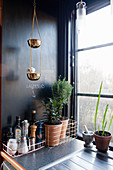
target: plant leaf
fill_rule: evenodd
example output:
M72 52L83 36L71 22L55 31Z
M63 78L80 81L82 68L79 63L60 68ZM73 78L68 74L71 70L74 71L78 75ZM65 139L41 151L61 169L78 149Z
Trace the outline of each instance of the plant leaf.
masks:
M109 124L108 131L109 131L113 118L113 114L112 116Z
M98 126L98 135L99 133L99 124Z
M102 134L103 137L105 130L107 124L107 120L105 123L105 124Z
M108 108L109 105L107 104L103 118L102 125L102 130L104 130L104 126L106 115Z
M95 115L95 132L96 130L96 123L97 115L99 104L101 91L103 82L101 82L100 89L99 88L99 93L97 102Z

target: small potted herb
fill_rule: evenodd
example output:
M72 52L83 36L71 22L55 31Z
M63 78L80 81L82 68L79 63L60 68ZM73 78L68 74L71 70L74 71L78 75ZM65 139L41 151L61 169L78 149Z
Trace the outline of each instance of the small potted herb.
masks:
M99 88L99 93L96 107L95 118L94 125L95 123L95 130L94 135L96 146L96 147L99 151L106 152L108 149L110 141L112 138L111 133L109 131L113 118L113 116L111 117L108 128L107 132L105 129L106 129L107 122L106 120L106 116L108 108L108 104L107 103L106 108L103 116L102 123L102 127L101 131L99 125L98 127L98 131L97 128L96 122L97 120L97 116L98 110L100 99L101 92L102 88L102 84L103 84L101 81L100 90Z
M45 132L46 144L49 146L55 146L59 144L60 137L62 125L62 122L60 120L60 112L62 109L62 105L58 107L56 107L56 101L51 98L48 99L50 100L46 103L43 101L42 101L45 107L46 107L46 111L44 112L44 116L45 115L47 119L44 124L45 126Z
M52 146L58 145L59 144L59 140L58 138L59 134L57 135L53 135L55 134L54 130L56 127L57 125L57 129L59 126L59 130L56 130L60 132L60 139L65 138L67 126L68 124L68 118L64 120L63 119L62 114L62 110L64 106L64 104L68 104L68 100L71 95L72 91L73 88L69 82L64 79L66 78L61 79L61 76L59 76L58 80L54 82L51 88L52 94L52 98L49 98L49 101L45 103L43 100L43 103L46 108L46 112L44 112L45 117L46 115L47 121L45 123L45 133L46 141L47 145ZM54 139L52 138L54 137L50 137L49 134L52 134L52 136L57 136L57 139ZM51 132L47 131L50 130ZM54 140L54 144L53 141L53 140ZM56 144L55 141L55 140L56 140Z
M65 78L61 79L61 76L59 76L57 81L54 82L51 89L52 89L52 93L53 99L56 103L55 104L57 111L60 115L59 114L60 118L61 122L62 120L62 127L60 139L65 138L67 126L68 124L68 118L62 117L62 110L64 105L67 104L68 104L68 100L71 95L73 87L72 86ZM60 111L59 113L59 109L60 107Z

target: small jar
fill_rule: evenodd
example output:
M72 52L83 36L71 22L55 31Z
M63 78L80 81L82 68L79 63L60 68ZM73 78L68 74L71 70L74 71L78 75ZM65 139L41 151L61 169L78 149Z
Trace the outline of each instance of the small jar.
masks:
M28 152L28 148L26 138L27 137L23 136L22 135L21 140L18 147L18 153L20 154L24 154Z
M35 138L33 137L29 137L28 140L29 146L29 150L35 150Z
M9 139L7 145L8 149L7 147L7 152L12 155L14 155L17 151L17 140L15 139Z

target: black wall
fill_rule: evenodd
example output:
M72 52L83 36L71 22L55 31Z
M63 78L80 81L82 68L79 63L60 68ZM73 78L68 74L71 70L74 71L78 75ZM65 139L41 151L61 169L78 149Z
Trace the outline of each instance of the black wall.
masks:
M2 128L3 128L9 125L14 126L16 116L20 115L22 120L25 119L31 120L31 110L35 108L37 111L37 119L43 118L43 114L44 109L41 103L41 99L51 96L50 88L52 84L56 78L57 74L57 57L58 53L57 40L57 34L58 36L57 29L58 25L57 20L57 13L58 9L57 5L48 3L48 5L46 1L39 1L39 4L37 4L37 9L39 25L40 32L42 40L42 71L41 78L37 81L29 81L26 74L29 67L29 63L30 49L26 41L30 38L32 22L33 12L33 6L32 1L22 0L17 1L11 0L4 0L3 5L3 44L2 55L3 59L2 64L3 71L2 82ZM39 73L40 53L40 48L32 50L33 65ZM39 38L38 31L36 25L36 21L35 23L34 30L33 34L35 38Z
M11 0L3 0L3 44L2 55L3 59L2 64L3 71L2 80L2 128L10 125L14 126L15 122L16 115L20 115L22 120L25 119L31 120L31 112L34 107L37 111L37 119L42 119L44 109L41 103L41 99L44 99L52 94L50 89L52 84L59 74L60 75L65 76L67 79L72 77L72 72L69 76L68 69L70 65L71 68L72 52L68 48L68 44L70 41L68 38L68 21L71 20L71 14L74 9L76 4L79 1L71 0L72 1L64 0L36 0L37 4L37 10L39 23L39 27L41 35L42 41L42 73L41 77L38 81L32 82L28 80L26 74L29 64L30 49L26 41L30 38L32 22L33 12L33 0L21 0L17 1ZM87 6L87 11L90 12L100 8L101 5L105 5L109 3L109 0L102 0L101 2L98 0L86 0ZM33 61L33 65L39 73L39 62L40 49L32 49ZM34 38L38 38L38 30L35 24L34 31Z

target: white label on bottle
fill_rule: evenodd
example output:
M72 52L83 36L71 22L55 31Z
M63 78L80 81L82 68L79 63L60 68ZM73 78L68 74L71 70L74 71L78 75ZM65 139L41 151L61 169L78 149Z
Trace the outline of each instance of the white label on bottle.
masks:
M17 139L21 137L21 130L20 129L16 129L15 132L15 138Z

